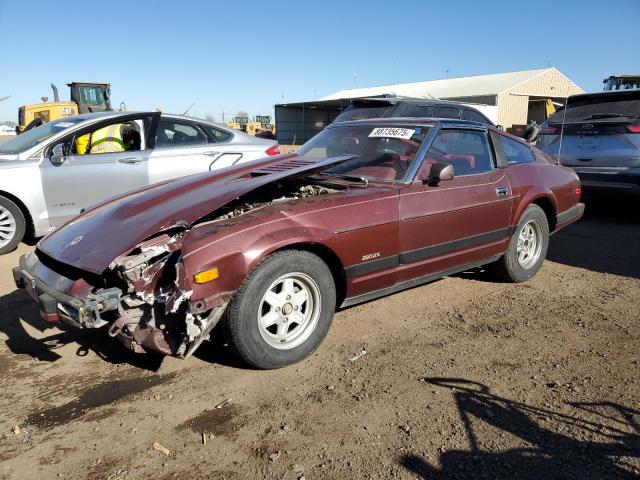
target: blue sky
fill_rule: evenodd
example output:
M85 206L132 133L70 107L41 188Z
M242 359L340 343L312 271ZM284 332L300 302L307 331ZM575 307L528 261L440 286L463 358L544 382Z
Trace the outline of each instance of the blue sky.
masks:
M110 80L114 105L124 100L128 109L161 109L181 113L194 101L190 115L203 116L209 114L220 120L222 112L272 113L274 103L312 99L355 85L364 86L444 78L448 69L453 77L555 66L587 91L600 90L602 79L612 73L640 73L640 63L636 48L640 43L640 0L592 1L415 1L245 1L237 2L185 1L20 1L0 0L0 97L11 94L11 98L0 103L0 120L16 120L18 105L37 102L42 95L52 96L49 83L57 83L63 99L68 99L68 80Z

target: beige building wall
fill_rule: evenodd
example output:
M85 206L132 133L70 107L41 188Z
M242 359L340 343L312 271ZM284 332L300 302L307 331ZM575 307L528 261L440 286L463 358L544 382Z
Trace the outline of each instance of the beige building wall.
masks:
M551 68L534 77L499 94L498 95L498 123L509 129L513 124L527 124L529 94L535 97L564 98L577 94L584 93L584 90L570 80L556 69Z

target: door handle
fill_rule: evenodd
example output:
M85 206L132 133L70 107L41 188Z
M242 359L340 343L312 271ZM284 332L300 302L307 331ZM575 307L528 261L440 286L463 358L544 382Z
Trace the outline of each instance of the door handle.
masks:
M122 158L116 159L117 163L128 164L137 164L143 162L142 158L138 157L124 157L126 158Z
M509 191L508 187L497 187L496 189L496 193L497 197L507 197L509 193Z
M214 151L206 151L208 152L204 152L203 151L204 155L211 156L217 156L221 153L220 152Z

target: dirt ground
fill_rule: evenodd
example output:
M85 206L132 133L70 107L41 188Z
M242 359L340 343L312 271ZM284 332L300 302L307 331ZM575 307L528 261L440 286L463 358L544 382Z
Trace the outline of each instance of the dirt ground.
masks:
M548 259L540 273L528 283L515 285L496 282L480 269L339 312L323 345L309 360L287 368L269 372L251 370L238 363L219 339L208 343L190 360L133 355L104 333L56 329L44 323L26 294L14 290L9 271L28 246L0 259L0 479L235 479L464 478L541 479L640 478L640 203L590 199L586 218L552 238Z

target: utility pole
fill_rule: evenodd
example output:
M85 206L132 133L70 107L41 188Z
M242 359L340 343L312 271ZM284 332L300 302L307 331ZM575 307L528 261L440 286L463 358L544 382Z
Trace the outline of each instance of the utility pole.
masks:
M312 90L314 91L314 100L317 100L317 89Z
M447 80L449 78L449 74L450 70L448 69L446 70L445 71L446 76Z
M223 110L221 114L222 122L224 125L225 123L225 111Z

